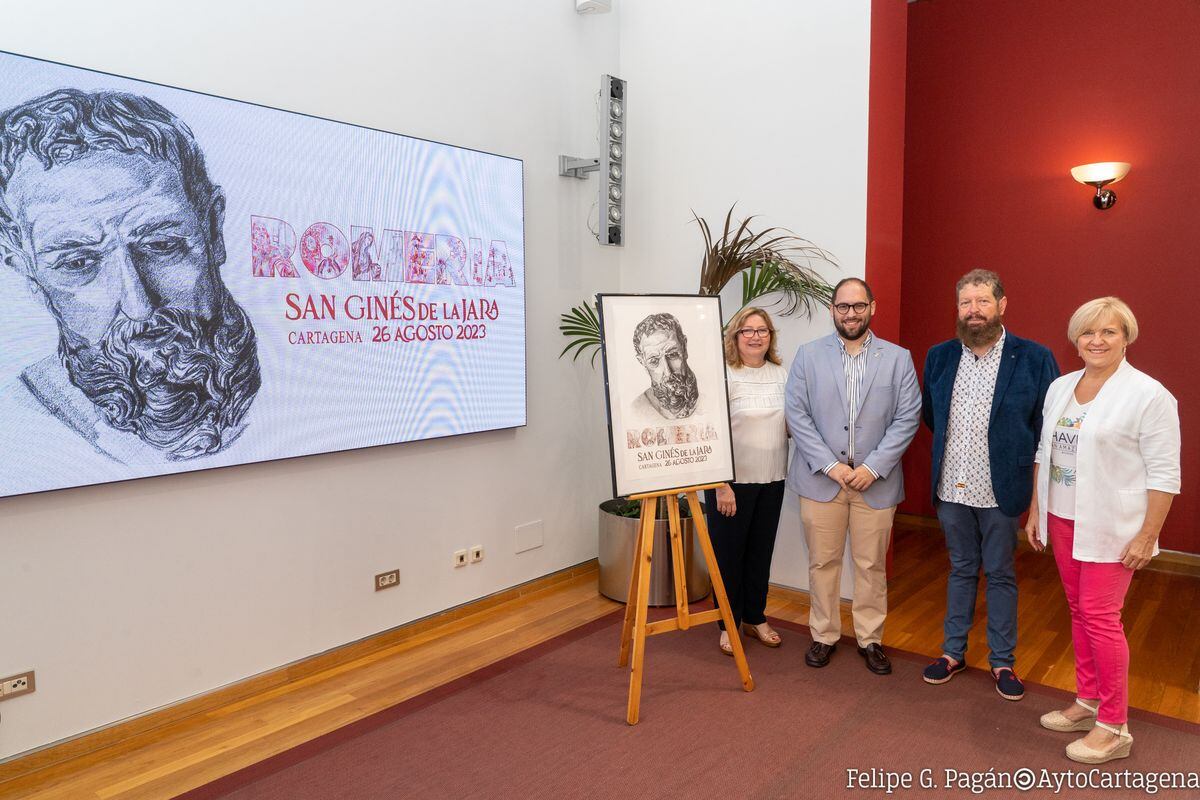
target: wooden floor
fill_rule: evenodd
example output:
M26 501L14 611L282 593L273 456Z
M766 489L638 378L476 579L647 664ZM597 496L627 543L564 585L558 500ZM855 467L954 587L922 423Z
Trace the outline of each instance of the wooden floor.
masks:
M373 655L139 735L134 740L0 783L0 798L128 800L171 797L397 703L585 623L621 607L597 594L593 572L452 621ZM1200 579L1145 571L1135 577L1126 606L1126 621L1133 657L1130 699L1133 706L1200 723L1200 630L1195 611L1200 605ZM938 530L899 524L896 537L885 645L933 657L939 653L948 559ZM1018 673L1027 679L1069 690L1073 689L1072 653L1065 604L1051 557L1023 550L1017 556L1020 594ZM767 614L800 623L806 623L808 608L804 593L773 588ZM986 608L982 591L967 659L972 666L987 666L982 618ZM787 631L785 643L800 660L806 641ZM707 629L678 635L716 636L715 629ZM844 612L844 631L853 630Z

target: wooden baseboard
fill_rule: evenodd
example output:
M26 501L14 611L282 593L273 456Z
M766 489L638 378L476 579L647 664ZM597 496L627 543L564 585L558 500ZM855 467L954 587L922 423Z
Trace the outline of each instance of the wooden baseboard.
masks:
M769 583L768 598L774 600L790 602L807 609L811 606L809 591ZM840 607L845 613L850 613L852 609L852 601L845 598L840 598Z
M1196 554L1167 550L1162 550L1145 569L1154 571L1200 578L1200 554ZM910 528L921 528L941 530L937 518L906 513L897 513L894 522ZM1018 536L1018 548L1027 550L1031 549L1023 534Z
M163 727L235 702L279 688L370 655L507 602L543 591L567 581L583 577L598 571L597 559L587 561L479 599L329 650L179 702L0 761L0 795L5 782L54 765L110 748L119 751L129 749L141 738Z
M896 513L894 519L894 525L904 525L905 527L926 528L940 530L940 524L936 517L931 517L908 513Z
M1152 559L1150 563L1146 568L1156 571L1195 577L1200 577L1200 555L1176 551L1162 550L1159 555Z
M806 591L771 583L768 589L768 598L795 603L803 607L810 607L810 594Z

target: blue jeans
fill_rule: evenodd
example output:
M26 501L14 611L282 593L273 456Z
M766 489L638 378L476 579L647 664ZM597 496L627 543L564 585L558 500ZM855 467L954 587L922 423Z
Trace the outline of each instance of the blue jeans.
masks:
M944 533L951 564L947 594L947 606L944 624L943 653L959 661L964 660L969 630L973 625L980 567L986 576L987 640L990 653L989 662L993 668L1013 666L1017 634L1017 590L1014 563L1018 517L1007 516L998 508L979 508L948 502L938 502L937 514Z

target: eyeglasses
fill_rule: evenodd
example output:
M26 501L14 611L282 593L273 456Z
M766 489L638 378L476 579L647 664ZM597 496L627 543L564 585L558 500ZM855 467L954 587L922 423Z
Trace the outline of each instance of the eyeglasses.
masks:
M764 338L769 337L772 332L769 328L742 328L736 332L744 338Z
M861 314L869 307L869 303L861 302L851 304L845 303L834 304L833 309L838 313L842 315L847 315L852 309L854 313Z

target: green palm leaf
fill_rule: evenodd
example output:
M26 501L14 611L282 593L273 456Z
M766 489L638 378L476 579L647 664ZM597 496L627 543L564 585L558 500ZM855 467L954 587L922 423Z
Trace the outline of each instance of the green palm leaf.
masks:
M574 350L573 362L590 349L594 349L591 356L591 363L594 368L595 358L599 355L601 341L599 320L595 307L587 301L560 315L560 331L568 339L568 343L560 353L559 358Z
M839 266L831 253L783 228L771 227L753 233L750 227L753 216L747 217L734 227L732 206L726 216L720 239L714 239L710 224L692 212L704 240L705 252L701 266L700 294L716 295L737 275L742 275L743 307L759 297L773 293L782 293L782 316L802 311L808 316L831 300L833 288L820 275L817 268L822 265Z

